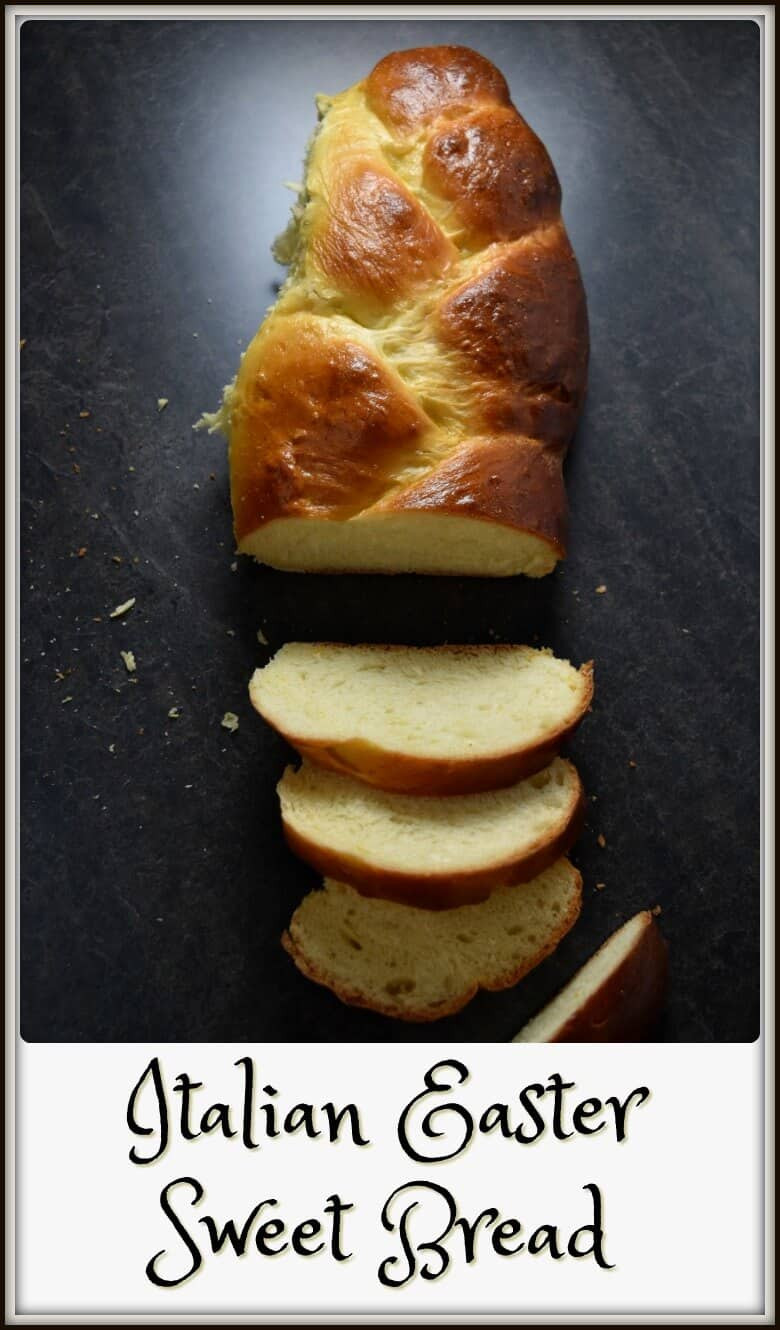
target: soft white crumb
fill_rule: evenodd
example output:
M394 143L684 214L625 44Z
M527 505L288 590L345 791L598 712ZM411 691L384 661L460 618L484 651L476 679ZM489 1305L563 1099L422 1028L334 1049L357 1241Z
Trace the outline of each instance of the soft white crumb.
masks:
M264 634L263 629L258 629L256 634L257 640L260 644L265 646L269 645L268 640Z
M175 719L179 718L181 714L180 710L177 706L173 706L175 707L170 708L167 714L169 719Z
M157 409L159 413L166 408L169 402L169 399L164 397L159 397L157 400Z
M133 652L128 650L121 650L120 654L128 673L134 673L136 670L136 660Z
M237 561L235 561L231 563L230 567L230 571L234 573L237 571L238 566Z
M234 713L228 711L223 716L221 722L221 726L231 732L235 732L239 726L239 717Z
M116 618L123 615L133 608L136 602L136 598L134 597L119 605L109 613L109 618Z

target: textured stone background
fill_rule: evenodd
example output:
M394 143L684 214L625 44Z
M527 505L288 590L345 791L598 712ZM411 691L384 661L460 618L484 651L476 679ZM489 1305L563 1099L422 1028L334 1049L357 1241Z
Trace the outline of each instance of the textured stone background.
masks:
M27 22L21 40L21 311L22 1033L31 1040L508 1040L618 923L643 906L659 904L672 958L672 985L662 1039L749 1040L758 1033L759 821L759 29L751 22L601 21ZM564 186L564 214L587 286L593 340L589 403L567 467L573 526L569 561L544 582L296 577L233 562L225 446L190 427L203 408L213 408L281 278L268 246L285 224L305 141L314 122L313 94L348 86L389 49L437 41L470 43L506 72L517 105L548 146ZM267 655L255 638L260 627L273 647L293 638L392 641L537 641L596 664L597 702L570 749L594 801L575 857L586 879L583 917L553 957L514 991L478 997L463 1013L434 1027L409 1028L348 1008L298 976L277 938L314 877L283 848L274 785L290 752L250 711L246 681ZM226 709L241 717L237 734L219 727ZM108 611L132 596L135 609L113 621ZM128 676L119 651L134 651L138 672Z

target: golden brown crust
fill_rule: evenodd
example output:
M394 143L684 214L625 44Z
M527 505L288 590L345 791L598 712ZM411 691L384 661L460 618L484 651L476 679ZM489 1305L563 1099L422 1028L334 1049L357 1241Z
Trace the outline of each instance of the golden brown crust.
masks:
M424 208L401 182L385 171L379 172L368 162L350 161L347 168L340 171L330 194L324 224L312 233L310 244L312 254L321 271L344 291L370 297L381 305L387 305L407 294L419 283L437 278L456 256L456 251Z
M238 547L296 568L277 530L271 542L248 540L266 524L293 517L331 524L327 548L339 523L390 511L449 513L502 527L522 537L508 571L548 572L525 538L536 537L550 548L549 568L566 553L566 504L561 465L583 403L588 359L587 313L579 270L560 217L560 187L545 147L511 104L505 79L491 63L466 47L440 46L393 53L380 62L364 82L331 99L310 157L299 253L292 279L246 353L226 417L231 443L232 494ZM349 570L372 570L369 544L347 540ZM301 564L323 571L329 553L314 542ZM383 549L378 571L396 570ZM413 566L428 572L423 546ZM485 541L485 572L495 572ZM404 539L388 525L387 543ZM398 567L409 570L399 550Z
M488 105L471 112L458 121L437 126L425 148L423 182L426 188L452 202L472 245L479 246L518 239L539 226L555 220L560 211L561 192L556 173L544 145L514 108Z
M534 440L508 435L466 442L447 459L417 482L397 492L376 506L379 511L419 511L474 517L527 531L546 541L561 557L564 553L568 521L568 507L562 475L562 460L559 453L542 448Z
M555 1033L548 1042L630 1042L642 1040L651 1032L661 1012L665 998L668 973L668 948L651 911L642 911L644 928L629 953Z
M593 661L584 663L579 672L583 682L583 692L577 711L564 725L541 736L537 742L524 748L501 751L479 757L449 758L423 757L386 749L356 737L344 740L328 738L312 741L280 726L258 706L250 686L250 697L255 708L308 761L317 766L352 776L373 787L390 792L427 796L462 795L507 787L540 771L550 763L579 725L591 705L594 691ZM457 648L441 647L441 651L457 651Z
M344 1004L374 1011L379 1014L413 1023L430 1022L456 1013L465 1007L481 988L490 991L498 991L512 987L551 955L576 922L581 911L582 881L580 874L576 872L576 893L566 913L561 916L557 930L547 938L532 959L521 966L507 970L500 977L487 982L475 976L472 983L465 985L461 993L438 1003L414 1007L407 1002L403 1006L389 997L385 999L374 998L358 988L336 983L307 957L304 947L298 945L295 940L295 914L291 921L290 928L283 933L281 940L283 946L301 973L310 980L326 987Z
M328 335L319 322L303 315L289 319L252 345L242 365L237 386L240 405L234 412L231 440L231 473L236 536L238 540L278 516L313 515L344 519L375 502L385 491L391 474L424 438L429 422L395 375L361 342Z
M379 867L366 858L344 853L302 835L282 817L283 832L289 849L323 875L351 885L362 895L433 910L448 909L485 900L497 885L518 886L533 879L568 852L581 832L586 809L584 791L575 769L568 764L576 779L569 812L558 829L549 839L540 838L521 855L513 859L497 860L479 869L458 873L448 872L414 875Z
M368 105L393 129L402 135L428 124L434 119L487 102L497 105L511 106L506 80L492 63L468 47L441 45L394 52L379 61L365 82Z
M588 354L587 312L578 266L562 224L558 223L505 248L500 257L449 295L439 309L439 328L443 343L458 350L479 384L474 427L524 434L550 445L566 446L576 424L585 391Z

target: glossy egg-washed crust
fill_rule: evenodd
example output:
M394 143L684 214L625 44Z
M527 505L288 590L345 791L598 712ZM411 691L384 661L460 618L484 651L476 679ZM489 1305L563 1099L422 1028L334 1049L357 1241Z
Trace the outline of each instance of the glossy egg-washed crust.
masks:
M551 762L578 726L591 705L594 690L593 662L587 662L578 670L583 682L583 692L577 707L563 725L549 731L532 744L525 747L458 759L421 756L385 748L355 736L339 740L325 738L316 741L296 734L277 721L271 710L261 707L250 682L250 699L261 715L283 735L302 757L317 766L351 776L383 791L424 796L463 795L507 787L539 772ZM445 646L442 651L454 650Z
M575 1012L558 1028L547 1042L630 1042L642 1040L651 1033L660 1015L665 999L668 974L668 948L651 911L642 911L644 926L630 951L624 958L583 1001Z
M575 771L576 782L570 807L553 834L547 838L540 838L517 857L497 860L478 869L459 872L426 873L417 875L379 866L367 858L347 854L303 835L282 817L283 832L288 845L293 852L323 875L351 885L362 895L435 910L452 908L485 900L498 885L518 886L533 879L569 852L579 836L584 822L586 807L583 786Z
M226 398L224 427L230 438L232 502L239 549L265 524L289 517L338 521L409 512L466 516L535 535L556 559L565 553L567 507L561 465L584 399L588 351L587 314L579 270L560 216L560 186L545 147L514 108L504 78L489 61L465 47L439 46L394 53L381 60L365 81L320 104L322 118L308 157L301 216L290 277L243 359L234 388Z

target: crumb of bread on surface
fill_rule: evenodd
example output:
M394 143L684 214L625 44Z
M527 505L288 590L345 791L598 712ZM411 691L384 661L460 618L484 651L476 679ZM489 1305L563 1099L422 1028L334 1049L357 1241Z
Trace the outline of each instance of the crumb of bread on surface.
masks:
M72 471L76 474L80 474L80 466L76 462L72 462Z
M122 616L135 606L137 598L133 597L119 605L109 613L109 618L117 618Z
M158 412L163 411L167 406L169 402L169 399L165 397L159 397L157 400L157 408Z
M72 695L68 695L61 700L63 705L72 702L73 698Z
M178 719L181 714L180 709L176 706L174 706L169 709L167 714L168 718L173 719Z
M224 714L220 723L222 727L233 733L239 728L239 717L234 713L227 711Z
M231 628L226 630L226 634L231 637L235 637L236 634L234 629Z
M134 673L136 670L136 660L133 652L128 650L121 650L120 654L128 673Z
M84 419L90 418L91 414L90 410L83 410L79 412L79 418Z
M602 594L606 593L607 589L606 584L599 584L595 589L595 594Z
M194 483L193 485L193 489L198 490L199 490L200 487L198 483Z
M122 564L122 557L118 555L111 555L111 561L117 564Z
M77 551L77 557L82 558L86 555L87 551L87 547L82 545Z
M22 338L20 339L19 340L19 350L23 349L26 344L27 339L26 338Z
M238 566L237 561L233 561L230 566L230 571L234 574L237 570Z
M635 760L632 759L628 759L628 764L630 768L636 768L637 764Z
M660 905L655 905L650 912L653 916L658 917L662 913L662 909Z
M268 640L264 634L262 629L258 629L256 634L257 640L260 644L265 646L269 645Z
M600 891L606 888L606 882L597 882L595 885L595 889Z
M605 848L606 844L606 839L602 832L597 836L597 843L601 848Z

